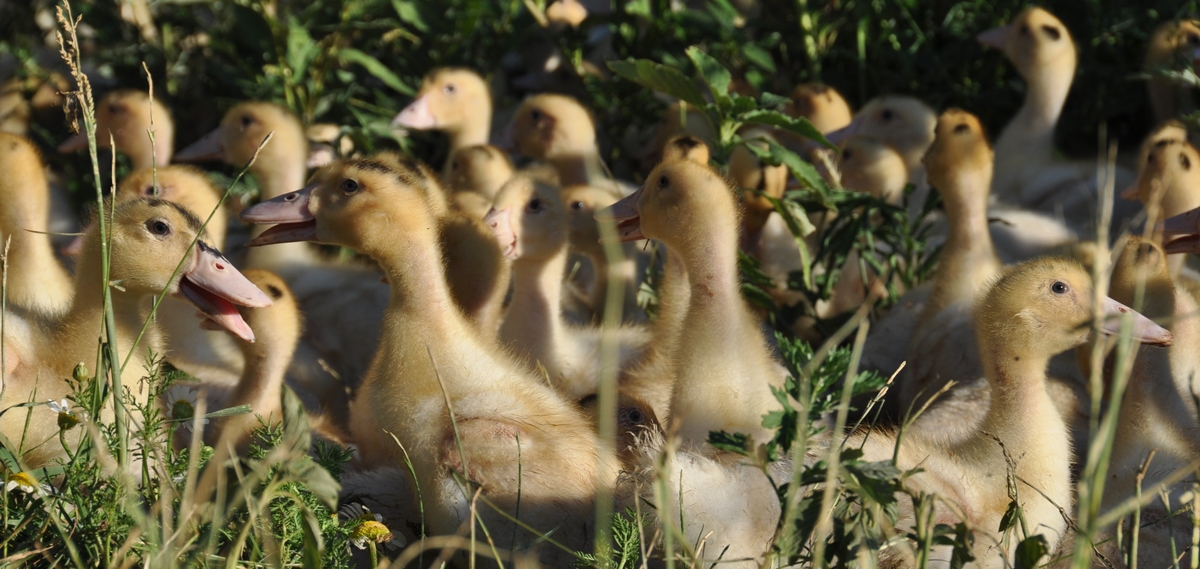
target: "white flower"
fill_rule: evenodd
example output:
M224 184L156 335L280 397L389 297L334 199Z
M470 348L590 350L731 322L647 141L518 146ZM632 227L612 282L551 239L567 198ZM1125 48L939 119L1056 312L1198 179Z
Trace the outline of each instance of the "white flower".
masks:
M5 491L10 492L17 490L30 494L34 494L40 496L53 492L49 485L39 483L33 475L23 471L21 472L16 472L7 476L5 486Z
M63 430L68 430L77 425L80 421L80 417L70 411L70 404L68 400L64 398L61 402L49 399L47 404L52 412L56 412L58 416L57 421L58 426Z
M174 385L165 394L169 419L181 422L190 432L193 428L194 419L198 395L196 391L185 385ZM200 418L201 425L207 425L209 421L205 418Z

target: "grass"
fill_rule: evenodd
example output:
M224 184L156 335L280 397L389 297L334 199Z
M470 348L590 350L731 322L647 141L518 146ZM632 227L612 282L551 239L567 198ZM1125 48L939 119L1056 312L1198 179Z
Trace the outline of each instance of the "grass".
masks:
M597 109L608 160L617 175L636 178L637 145L664 106L645 85L649 76L675 73L684 79L672 95L695 98L721 132L719 158L742 141L739 125L764 122L820 139L807 125L772 113L792 81L819 80L834 84L859 105L876 92L917 92L937 107L959 105L978 113L994 133L1020 102L1021 92L1011 69L997 55L978 56L972 35L1015 14L1018 3L892 1L772 4L770 17L753 17L738 27L731 4L718 0L699 10L669 11L665 0L630 1L600 20L612 30L611 80L601 80L587 65L590 48L582 31L548 32L538 24L542 2L451 0L437 7L409 0L351 0L272 9L258 0L203 4L154 3L155 38L104 3L79 6L89 27L80 28L68 4L61 15L62 55L78 89L66 94L89 136L87 157L46 156L65 175L80 202L95 200L100 234L109 234L104 188L128 169L115 154L104 174L96 141L92 83L159 86L177 110L181 142L205 133L226 106L244 97L281 101L309 122L334 121L360 151L395 145L438 164L444 143L428 135L399 136L386 125L430 68L451 64L498 70L505 51L541 41L560 48L574 74L565 87ZM31 471L20 464L11 441L0 437L0 461L6 478L25 471L57 489L43 493L3 492L0 502L0 565L110 566L349 566L349 543L367 526L368 518L336 520L338 480L350 453L321 443L313 460L308 422L295 396L286 395L282 425L260 428L249 453L240 459L224 444L207 448L195 434L189 447L176 452L169 443L188 417L165 417L156 405L138 406L120 382L120 371L140 353L137 346L116 346L111 308L93 369L77 368L73 401L87 412L81 440L63 464ZM971 526L933 523L935 509L955 507L936 496L910 491L905 482L911 475L890 462L868 462L839 435L848 424L874 426L889 379L858 370L873 307L820 323L824 341L815 347L782 334L777 340L791 375L778 397L783 409L763 417L777 435L765 448L752 448L737 434L713 433L710 444L740 454L766 476L771 464L790 457L793 470L776 488L783 510L768 564L823 567L878 564L884 552L907 544L923 566L936 546L949 547L956 562L970 561ZM1152 23L1197 12L1197 2L1117 5L1098 0L1049 5L1081 41L1081 67L1059 135L1066 153L1093 152L1101 124L1120 147L1133 146L1145 131L1145 96L1131 78ZM822 233L810 266L787 283L814 303L833 290L828 276L855 250L894 286L882 306L928 277L937 259L903 209L829 186L800 158L776 145L754 151L769 161L786 164L803 186L776 204L797 236L816 230L807 214L834 209L839 215ZM1141 509L1200 468L1199 459L1108 512L1099 511L1120 402L1132 367L1132 343L1126 333L1118 344L1109 400L1094 399L1092 438L1074 512L1063 506L1078 532L1069 562L1080 569L1094 563L1093 539L1124 517L1132 515L1130 549L1136 552ZM689 543L680 512L654 512L646 502L613 513L608 496L599 496L592 551L573 552L581 566L644 568L651 557L667 567L696 567L722 552L705 551L705 539ZM471 480L459 479L473 511L465 536L424 536L424 512L416 541L398 559L426 566L426 550L441 549L434 566L461 550L503 566L515 562L514 553L497 548L479 512L491 505ZM16 56L19 77L47 77L57 66L37 57L43 32L33 27L38 4L0 6L0 47ZM1012 515L1005 518L1004 538L1016 544L1018 566L1036 565L1044 548L1024 525L1014 497ZM615 408L615 337L606 334L598 416ZM767 300L760 287L770 286L748 257L743 259L747 298ZM62 119L39 116L32 134L44 147L56 142ZM158 362L148 380L154 400L181 376ZM604 322L610 332L618 321L623 287L611 286ZM910 532L895 532L901 500L911 500L917 522ZM1103 345L1092 351L1092 393L1103 393ZM665 462L655 476L655 503L671 503ZM726 88L735 78L756 87L757 96L740 98ZM41 403L29 402L2 412L45 413ZM232 177L222 203L247 174L249 163ZM790 321L803 306L768 307ZM882 246L895 253L886 265L875 260ZM812 459L823 437L839 442ZM615 425L601 421L600 435L612 439ZM1097 262L1096 283L1106 282L1108 268ZM1093 303L1097 315L1105 288L1098 285ZM511 102L521 93L501 90L498 99ZM109 291L107 244L102 286ZM871 396L863 410L852 409L859 396ZM380 549L368 539L372 566ZM99 419L111 403L113 421ZM239 412L219 409L208 418Z

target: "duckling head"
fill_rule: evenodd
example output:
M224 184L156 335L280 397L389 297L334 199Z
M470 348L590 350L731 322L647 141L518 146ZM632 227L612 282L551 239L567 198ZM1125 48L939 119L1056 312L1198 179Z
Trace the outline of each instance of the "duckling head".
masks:
M1151 70L1172 64L1173 59L1181 57L1193 62L1200 57L1200 20L1172 20L1159 26L1152 35L1147 48L1146 67Z
M647 238L657 239L665 243L669 249L678 250L685 247L693 236L718 232L724 229L720 224L731 222L734 232L741 219L729 182L709 167L687 160L680 160L662 164L654 169L641 188L597 214L597 219L611 219L615 224L620 241L631 241Z
M463 68L446 68L437 70L426 76L416 98L392 120L392 125L419 130L438 130L451 133L459 132L469 120L469 115L486 111L490 121L491 97L487 84L476 72Z
M239 167L246 166L268 134L273 132L272 138L259 152L256 165L293 160L304 161L308 154L308 143L299 118L282 106L264 102L243 102L231 108L224 116L218 128L178 153L176 160L184 162L220 161Z
M426 163L410 155L390 150L377 153L370 158L401 173L421 190L425 196L432 211L439 217L447 213L449 207L446 190L442 185L438 174Z
M572 249L598 255L603 254L600 242L601 236L598 222L595 218L596 212L615 203L620 198L609 188L587 185L575 185L562 189L560 195L566 207L569 231L568 240Z
M174 125L169 112L159 99L151 100L147 93L133 90L119 90L106 95L95 108L96 132L96 145L100 148L110 148L114 142L116 149L132 156L149 155L152 150L148 132L153 117L154 135L153 153L158 166L169 164L174 144ZM59 145L57 150L61 153L71 153L87 148L87 134L81 131Z
M929 184L938 190L948 204L955 203L986 202L993 169L993 154L981 124L975 116L960 109L949 109L939 117L935 131L935 139L923 159ZM983 195L957 195L965 192L976 192ZM972 184L968 177L976 178Z
M1035 81L1039 73L1073 73L1077 62L1075 46L1069 32L1059 19L1046 10L1038 7L1031 7L1024 10L1012 23L982 32L977 38L980 44L1002 51L1027 82Z
M349 247L374 257L387 252L398 245L383 236L396 235L396 228L431 231L436 222L425 193L416 179L379 161L364 159L341 159L316 172L308 186L246 208L239 214L244 221L257 224L276 224L247 243L247 247L280 243L306 241Z
M245 278L270 298L272 303L270 306L253 308L241 307L237 309L246 323L255 333L255 343L243 345L243 349L253 353L261 353L268 355L293 354L303 330L302 315L294 295L283 279L274 273L259 269L246 269L243 274ZM207 319L201 322L201 328L212 330L221 330L213 321Z
M575 99L569 96L553 94L542 94L527 99L521 104L504 134L505 144L501 144L530 157L552 161L558 157L574 155L595 150L596 143L594 122L589 112Z
M709 146L698 137L690 135L677 135L669 139L664 145L662 151L662 162L669 162L679 160L689 160L707 166L711 157Z
M872 138L886 142L904 156L918 152L923 153L933 141L937 116L932 109L916 98L892 95L877 98L867 103L847 126L827 134L826 138L832 143L837 144L854 135Z
M1143 141L1139 149L1138 164L1138 172L1142 171L1145 167L1149 155L1159 143L1171 141L1182 142L1187 140L1188 134L1185 126L1180 121L1173 119L1165 122L1154 129L1150 133ZM1134 199L1132 196L1125 199Z
M1109 295L1117 301L1131 306L1135 301L1137 288L1154 282L1171 284L1171 279L1165 251L1156 243L1136 235L1128 237L1113 263Z
M847 139L841 144L837 159L838 169L841 174L841 184L844 189L867 193L893 204L901 203L904 189L908 180L908 171L902 157L885 142L870 138L855 136Z
M1200 206L1200 152L1187 141L1163 138L1149 148L1145 156L1145 162L1136 181L1121 193L1122 198L1139 201L1148 208L1153 207L1162 207L1165 215L1174 215Z
M976 312L975 321L981 344L992 346L992 357L1046 359L1085 343L1091 330L1093 289L1090 274L1075 260L1057 257L1042 257L1016 265L1005 272L982 299ZM1107 335L1119 333L1121 326L1120 316L1128 314L1133 318L1132 332L1135 338L1144 343L1169 346L1173 340L1170 332L1121 303L1107 297L1102 301L1105 318L1102 328Z
M458 149L451 155L447 184L454 192L469 191L479 193L490 199L494 199L502 185L513 177L514 169L507 155L493 145L475 145Z
M45 190L47 183L41 154L29 140L22 136L9 133L0 132L0 172L4 172L4 178L0 183L0 199L4 205L0 210L0 215L3 219L3 233L13 232L25 228L42 228L50 210L50 201L49 192Z
M110 278L128 292L138 295L157 294L165 290L191 303L209 318L244 340L254 342L253 332L235 309L235 305L251 307L268 307L272 300L243 276L219 251L202 241L194 242L202 224L196 216L178 204L157 198L141 198L116 204L112 219ZM100 242L96 224L92 224L83 245L83 256L79 264L100 263ZM171 277L184 258L178 279Z
M830 86L819 83L804 83L795 87L790 94L789 114L808 119L821 133L828 133L845 127L851 123L853 115L849 105L839 92Z
M201 220L207 219L210 214L220 206L221 193L201 170L187 165L176 164L152 170L148 168L135 171L122 180L116 192L116 198L119 202L142 198L158 198L170 201L182 206ZM226 219L223 212L218 211L209 222L202 239L219 249L225 240Z
M555 188L535 181L527 176L517 176L505 183L497 196L493 207L484 220L498 240L502 252L508 259L547 260L562 251L567 245L569 231L565 208Z

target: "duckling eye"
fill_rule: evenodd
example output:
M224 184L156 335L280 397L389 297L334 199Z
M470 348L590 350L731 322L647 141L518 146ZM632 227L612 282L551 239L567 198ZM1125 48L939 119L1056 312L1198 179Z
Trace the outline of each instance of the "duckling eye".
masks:
M969 133L970 129L968 125L964 123L956 125L954 129L954 133L960 135Z
M340 185L340 189L344 192L348 194L352 194L359 190L359 185L357 181L352 179L347 178L342 181Z
M851 150L847 149L845 149L842 153L842 159L844 160L848 160L852 159L853 154Z
M582 201L575 201L571 203L571 208L574 210L582 210L583 206L584 205Z
M1184 170L1190 170L1190 160L1184 153L1180 153L1179 157L1179 161L1181 166Z
M531 110L530 117L535 121L540 121L543 116L542 112L538 109Z
M886 109L881 113L881 118L885 121L889 121L894 118L894 112L890 109Z
M1026 37L1029 33L1029 29L1028 25L1024 24L1019 28L1019 33L1022 35L1026 35Z
M1056 41L1061 38L1061 33L1056 27L1048 25L1044 25L1042 28L1043 32L1053 40Z
M532 212L539 212L542 208L542 204L540 198L534 197L528 204L528 210Z
M662 174L658 180L658 184L659 188L666 189L669 184L669 180L667 174Z
M1056 294L1061 295L1067 293L1070 287L1065 283L1061 281L1055 281L1051 286L1051 291Z
M142 191L143 196L153 197L161 194L161 190L157 188L153 185L147 185Z
M118 104L111 104L106 108L110 114L120 114L124 110L122 106Z
M447 94L451 95L455 94L456 90L456 86L452 83L448 84L444 87L444 92Z
M254 123L254 118L250 115L243 115L240 119L241 128L246 129Z
M637 424L641 424L645 422L646 418L642 411L636 408L631 407L624 410L625 419L628 423Z
M149 231L155 235L163 237L170 235L171 229L167 223L161 219L153 219L146 222L146 226Z

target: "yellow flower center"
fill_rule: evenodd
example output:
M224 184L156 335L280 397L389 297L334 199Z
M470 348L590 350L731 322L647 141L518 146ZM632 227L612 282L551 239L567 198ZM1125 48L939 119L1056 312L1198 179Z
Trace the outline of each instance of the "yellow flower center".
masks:
M37 480L32 475L25 472L17 472L9 475L7 479L8 482L16 483L20 487L24 489L29 488L37 488L39 484Z
M73 415L65 411L58 413L57 424L61 430L69 430L78 424L79 420Z
M350 536L352 540L358 540L373 541L377 543L384 543L392 540L392 535L389 529L383 523L373 520L368 520L355 527Z
M171 413L172 418L176 420L192 419L194 415L194 408L191 403L185 400L176 400L172 406Z

